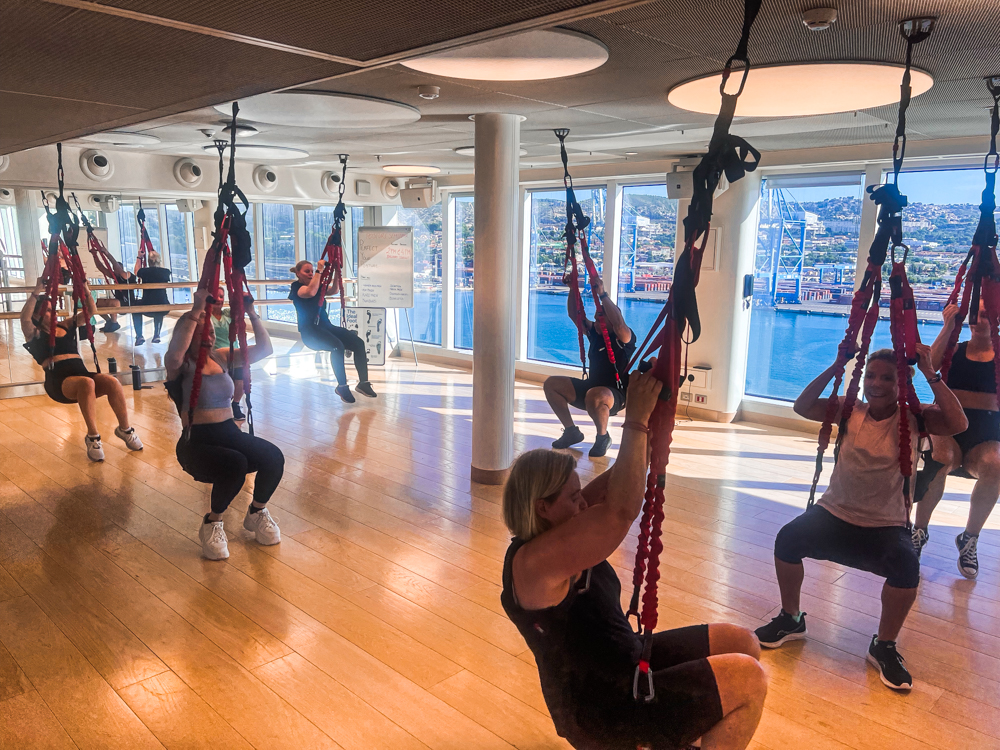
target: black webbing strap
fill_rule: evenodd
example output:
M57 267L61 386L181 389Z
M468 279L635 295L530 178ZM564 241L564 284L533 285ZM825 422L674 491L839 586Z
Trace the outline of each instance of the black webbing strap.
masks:
M997 246L997 232L994 213L996 209L995 189L997 172L1000 167L1000 155L997 148L997 139L1000 132L1000 76L986 77L987 87L993 99L991 112L990 147L984 159L985 184L980 207L980 218L972 244L984 249Z

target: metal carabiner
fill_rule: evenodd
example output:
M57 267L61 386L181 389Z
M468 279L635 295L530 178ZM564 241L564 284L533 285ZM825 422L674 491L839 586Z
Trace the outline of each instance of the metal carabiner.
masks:
M655 698L655 689L652 674L647 663L640 661L636 668L633 683L633 699L639 702L640 698L639 685L640 677L639 679L640 672L644 672L647 679L648 695L642 696L642 700L646 703L652 702Z

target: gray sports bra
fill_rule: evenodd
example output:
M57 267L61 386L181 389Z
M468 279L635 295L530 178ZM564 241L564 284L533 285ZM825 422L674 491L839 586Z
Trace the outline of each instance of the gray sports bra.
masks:
M227 370L225 362L221 362L213 355L210 356L223 368L223 373L202 376L196 409L212 409L231 408L235 388L234 383ZM189 359L182 382L182 413L188 412L195 368Z

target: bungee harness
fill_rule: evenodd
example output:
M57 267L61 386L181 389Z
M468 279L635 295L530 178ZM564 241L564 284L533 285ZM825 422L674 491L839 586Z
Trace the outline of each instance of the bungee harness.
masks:
M338 184L338 202L334 210L334 219L332 229L320 258L325 264L321 272L317 295L318 299L316 322L318 323L321 310L325 308L327 291L332 283L339 293L342 311L341 325L346 325L346 303L343 279L343 252L342 229L343 222L346 217L346 206L344 200L346 189L346 175L348 154L339 154L342 169L341 178Z
M107 249L96 235L79 202L74 193L70 193L87 234L88 248L96 266L105 278L107 283L113 285L118 283L114 270L115 261Z
M79 218L72 212L64 194L64 173L62 159L62 143L56 145L58 165L57 176L59 190L53 211L43 190L42 200L47 216L50 237L42 277L46 292L46 298L41 318L47 318L49 327L48 342L50 353L54 351L56 334L58 290L61 282L72 281L72 310L68 312L75 318L80 308L86 313L87 309L85 299L87 282L85 271L78 253ZM84 333L90 344L97 372L101 372L94 339L94 331L90 321L90 315L85 313ZM63 264L65 269L68 279L64 279Z
M725 66L720 87L722 104L707 152L693 173L694 191L684 222L684 247L675 264L674 275L668 298L641 347L636 350L634 362L658 349L659 354L652 372L663 384L658 401L649 420L652 450L638 537L633 580L633 592L627 617L637 616L639 633L643 636L643 649L634 675L633 696L637 701L649 702L656 698L650 664L653 632L657 623L659 564L665 481L681 379L681 355L684 331L690 327L690 344L699 338L701 330L696 295L703 255L711 222L714 195L723 173L731 184L758 167L760 153L743 139L729 133L738 99L744 88L750 67L747 51L750 32L761 5L761 0L745 0L742 34L736 51ZM734 95L724 90L736 61L744 65L741 84ZM641 612L639 606L644 574L645 580Z
M997 229L994 214L996 207L996 178L1000 163L997 147L997 137L1000 130L1000 76L986 78L987 87L993 99L991 114L990 146L984 160L985 185L980 206L980 215L969 252L957 271L955 283L946 304L958 306L958 312L943 355L940 373L946 382L966 316L973 326L978 322L981 300L989 320L991 340L994 352L994 363L1000 362L1000 335L997 330L1000 323L1000 262L997 257ZM923 468L917 473L914 502L919 501L944 465L932 458L932 450L923 451ZM1000 372L996 372L998 390L1000 394ZM965 472L960 469L951 473Z
M602 281L590 253L586 230L592 220L585 216L575 194L572 177L568 168L568 156L565 145L565 139L570 129L556 129L554 133L559 140L561 157L564 170L564 184L566 191L566 212L567 218L564 237L566 242L562 283L568 287L573 320L577 328L583 380L587 380L587 361L584 340L586 333L586 316L579 281L579 272L575 248L579 239L581 254L590 282L591 293L595 304L595 324L602 336L609 361L615 371L616 387L622 391L622 384L610 338L606 316L600 296L597 290Z
M929 37L935 22L931 17L903 20L898 27L907 45L897 124L893 146L893 179L878 187L868 186L867 191L878 208L877 230L869 250L868 263L861 284L854 295L845 336L839 347L835 365L833 387L819 435L815 470L807 505L813 505L819 480L822 473L824 453L829 445L834 419L839 407L841 414L834 454L836 462L857 399L873 333L879 317L879 302L882 286L882 268L892 246L890 282L890 327L893 349L896 357L899 413L899 466L904 480L903 490L908 526L911 502L910 483L913 467L908 410L916 416L923 436L920 408L908 370L917 361L916 346L919 342L915 304L912 290L906 277L905 264L909 249L902 242L902 210L907 204L907 198L899 192L898 178L905 157L906 143L906 116L911 97L912 47ZM842 403L837 397L848 362L853 356L856 362ZM902 259L896 262L896 248L902 248Z
M145 222L145 212L139 199L139 209L136 215L139 231L139 245L137 255L137 260L140 268L146 268L148 265L148 258L150 253L155 251L148 233Z
M244 269L252 260L251 237L246 225L245 213L251 205L235 181L236 119L239 105L234 102L229 144L221 140L214 141L219 153L219 169L220 177L218 206L214 216L213 242L207 254L198 286L199 290L210 290L213 296L220 285L220 275L224 278L231 309L229 367L230 377L235 369L234 347L237 341L242 358L243 381L247 407L247 421L250 434L254 434L252 417L250 364L247 355L247 341L245 315L244 294L250 295ZM203 370L211 348L210 333L211 329L210 310L206 309L199 351L192 383L188 415L189 427L193 422L194 410L199 398ZM228 174L224 182L224 155L228 144L230 155ZM236 197L243 203L242 213L236 205Z

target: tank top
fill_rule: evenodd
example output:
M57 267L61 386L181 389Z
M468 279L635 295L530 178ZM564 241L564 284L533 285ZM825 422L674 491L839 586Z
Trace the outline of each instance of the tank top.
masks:
M211 356L223 369L222 373L202 376L196 409L212 409L231 408L235 388L234 383L226 368L227 366L212 354ZM189 408L191 391L193 383L195 367L193 362L186 360L184 376L181 382L182 392L181 413L186 414Z
M53 350L49 351L49 336L39 328L35 337L24 343L23 347L28 351L39 365L43 364L49 357L60 355L72 354L79 355L77 326L73 324L65 327L61 326L67 333L63 336L56 336Z
M300 282L296 281L291 284L289 297L293 302L297 316L297 325L300 333L315 328L319 325L332 325L328 317L325 304L320 304L321 300L318 292L312 297L306 298L298 296L298 291L305 285Z
M505 612L524 638L537 663L543 695L558 733L579 748L591 746L593 738L600 736L602 727L608 726L608 717L632 705L632 677L641 652L641 640L633 631L620 605L621 584L612 566L606 560L584 572L559 604L542 610L525 610L517 603L513 587L512 564L516 551L526 543L514 537L507 551L503 568L501 602Z
M622 391L628 388L628 366L636 348L636 338L633 332L627 345L621 342L609 324L607 329L615 358L615 365L612 365L608 356L606 343L596 323L586 332L589 343L588 350L588 379L590 383L611 388L617 388L615 376L616 368L622 384Z
M903 497L903 478L899 465L898 411L884 420L875 420L869 415L869 404L858 402L853 410L828 487L818 503L843 521L863 527L906 526L907 512ZM918 429L916 418L909 412L912 453L911 461L916 462L918 443ZM911 494L915 486L915 479L911 478Z
M947 384L949 388L974 392L989 393L996 393L996 385L995 364L993 360L982 362L969 359L967 355L968 340L959 344L953 356L951 367L948 374Z
M170 269L159 267L140 268L137 274L141 283L147 284L158 283L169 283L171 275ZM142 289L141 305L153 305L170 304L166 289Z

